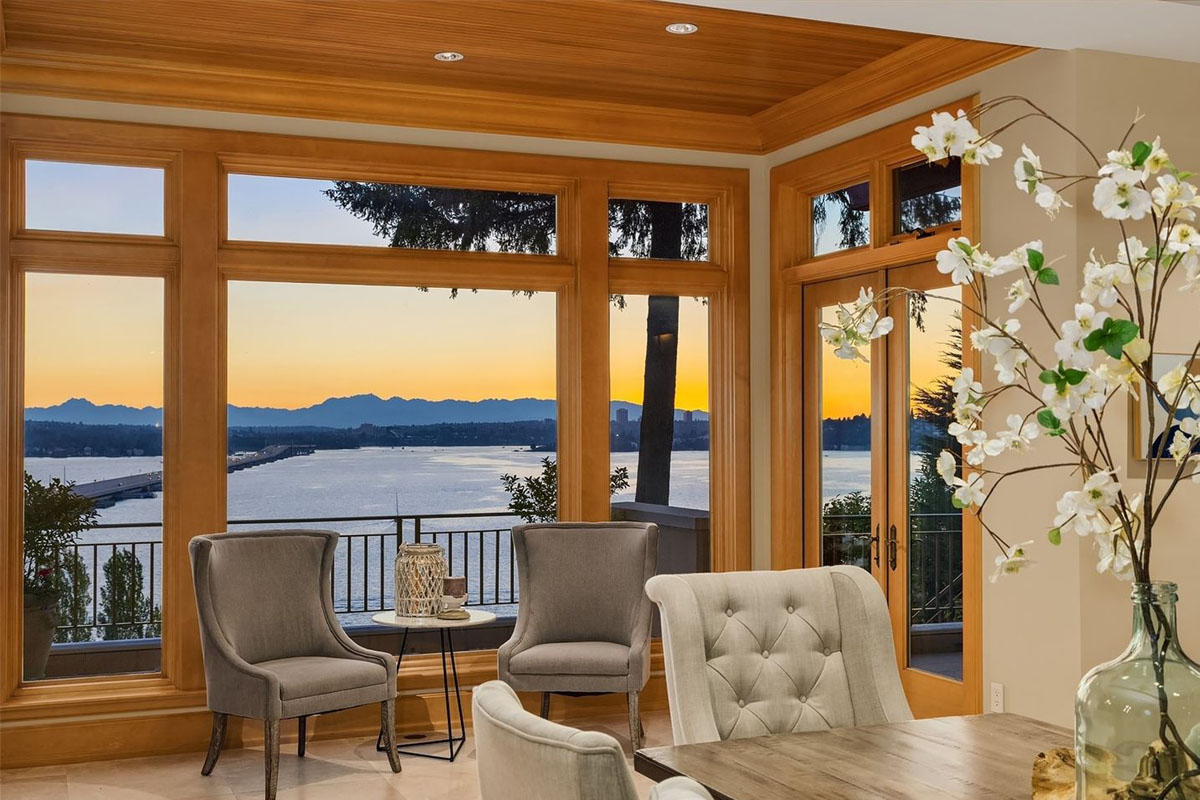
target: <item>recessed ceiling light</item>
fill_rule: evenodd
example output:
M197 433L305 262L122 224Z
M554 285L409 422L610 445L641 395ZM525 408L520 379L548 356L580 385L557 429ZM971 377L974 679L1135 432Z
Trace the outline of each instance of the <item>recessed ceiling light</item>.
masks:
M463 54L455 51L445 51L434 54L434 58L439 61L446 62L451 62L460 61L465 58Z
M679 35L685 35L692 34L698 31L698 26L691 23L679 22L667 25L665 29L668 33Z

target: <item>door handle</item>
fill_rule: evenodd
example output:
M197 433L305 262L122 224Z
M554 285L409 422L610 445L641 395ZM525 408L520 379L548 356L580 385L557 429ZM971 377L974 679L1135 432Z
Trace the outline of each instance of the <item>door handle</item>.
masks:
M881 562L881 556L880 527L879 523L876 523L874 535L870 538L870 543L874 551L874 563L876 567L879 567Z
M896 526L894 524L889 527L888 546L888 557L890 569L894 571L897 566L897 559L898 539Z

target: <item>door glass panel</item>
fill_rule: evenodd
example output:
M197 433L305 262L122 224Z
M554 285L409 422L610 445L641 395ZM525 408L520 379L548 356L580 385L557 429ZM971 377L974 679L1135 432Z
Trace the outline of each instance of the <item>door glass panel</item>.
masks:
M951 490L936 472L936 458L943 448L960 455L961 447L945 430L953 418L953 381L961 366L962 325L956 301L961 299L961 287L946 287L909 297L908 332L908 505L909 511L908 608L909 666L959 680L962 674L963 576L962 547L962 511L953 507Z
M821 565L853 564L870 570L872 458L871 447L871 367L866 361L842 359L834 355L832 348L823 345L820 350L819 362L821 437L820 481L822 509L821 528ZM821 322L836 324L836 305L821 308Z
M869 241L870 220L869 183L865 182L814 197L811 210L812 228L812 255L816 256L867 245Z
M961 161L957 158L950 158L943 162L922 162L899 168L893 172L895 202L893 206L893 234L905 234L929 230L945 224L961 221L962 215Z

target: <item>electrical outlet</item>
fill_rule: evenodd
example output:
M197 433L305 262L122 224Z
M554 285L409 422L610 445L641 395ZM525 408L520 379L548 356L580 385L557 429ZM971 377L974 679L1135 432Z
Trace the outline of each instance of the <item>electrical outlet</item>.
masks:
M1004 684L995 682L991 684L990 703L990 711L994 713L1002 713L1004 710Z

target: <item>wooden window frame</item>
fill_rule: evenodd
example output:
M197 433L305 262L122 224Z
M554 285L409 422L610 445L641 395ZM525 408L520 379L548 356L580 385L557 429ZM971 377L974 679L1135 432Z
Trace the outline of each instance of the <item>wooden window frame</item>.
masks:
M873 273L886 269L931 261L953 236L962 235L976 242L980 228L979 182L978 167L962 165L962 222L939 227L931 237L892 236L892 169L916 162L910 141L915 125L928 124L931 114L940 110L952 113L978 105L978 96L971 96L771 169L770 182L771 232L771 564L774 569L796 568L806 565L806 545L819 540L808 529L803 506L805 421L803 412L805 363L814 356L804 351L803 287L810 283ZM869 246L811 257L811 197L863 174L869 175L871 211ZM982 707L980 608L967 609L970 625L964 629L964 681L978 691L977 706ZM963 523L966 539L979 539L979 518L965 513ZM969 592L981 598L980 565L968 570ZM978 556L978 548L964 548L964 564ZM965 365L978 367L976 354L964 353Z
M0 508L5 534L0 552L0 709L6 719L0 737L7 762L15 765L85 760L118 752L133 755L201 748L207 736L202 660L186 546L193 536L224 529L226 516L226 287L229 280L300 281L555 291L557 314L557 384L561 516L568 519L609 519L609 297L612 292L659 292L710 297L710 389L712 420L712 569L749 569L749 172L743 169L618 161L19 115L0 115L4 156L0 190L14 208L0 219L0 320L0 371L7 387L0 395L0 450L6 466ZM161 674L21 681L22 416L23 278L25 270L160 276L165 280L164 360L163 655ZM554 256L228 241L225 178L230 171L293 177L331 177L553 192L559 197ZM164 167L164 237L23 230L23 157ZM710 204L710 262L662 263L608 257L608 199L612 193ZM428 716L422 692L441 680L433 658L406 659L400 694L413 720ZM342 736L368 730L377 720L347 712L327 724ZM494 677L494 654L465 655L467 680Z

